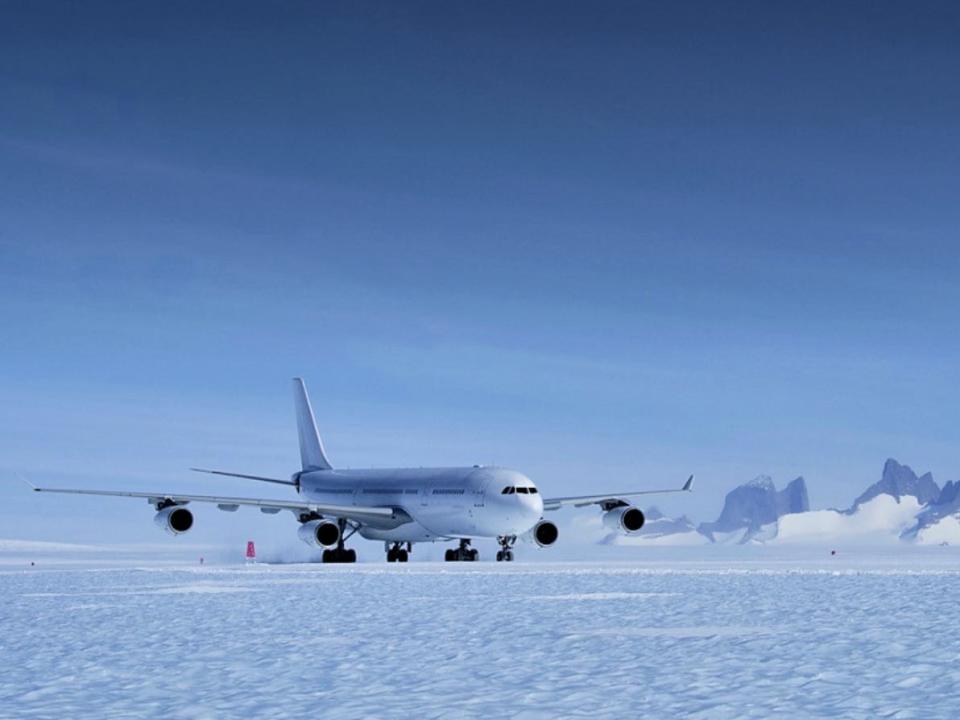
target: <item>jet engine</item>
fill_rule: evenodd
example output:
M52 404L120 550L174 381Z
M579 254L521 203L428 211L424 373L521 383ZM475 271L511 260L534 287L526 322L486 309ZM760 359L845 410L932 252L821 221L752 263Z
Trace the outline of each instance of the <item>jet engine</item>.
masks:
M340 530L337 523L326 519L317 519L302 523L298 530L298 536L301 540L309 545L316 547L331 547L337 545L340 539Z
M193 516L191 511L182 506L175 505L171 505L162 509L155 515L154 522L160 527L171 534L176 535L184 533L191 529L193 522Z
M615 531L627 534L634 533L640 530L643 526L645 522L645 516L641 510L632 506L620 506L612 509L604 513L602 520L605 527Z
M535 544L540 547L548 547L554 544L558 540L559 531L557 527L553 522L545 520L541 520L531 529L521 536L521 540Z

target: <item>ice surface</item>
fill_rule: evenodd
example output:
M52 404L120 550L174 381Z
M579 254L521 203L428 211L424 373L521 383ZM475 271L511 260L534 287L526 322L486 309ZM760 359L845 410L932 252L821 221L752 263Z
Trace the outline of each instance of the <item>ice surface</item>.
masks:
M343 566L158 567L99 569L9 569L0 573L0 718L576 718L812 718L956 718L960 712L960 655L954 630L954 602L960 591L960 553L949 547L877 558L769 555L767 548L738 549L738 559L701 557L712 547L679 549L641 562L513 565L420 563Z
M613 533L608 536L606 542L617 545L626 546L679 546L702 545L710 543L709 539L694 530L684 532L668 532L660 534L655 532L626 535L619 533Z

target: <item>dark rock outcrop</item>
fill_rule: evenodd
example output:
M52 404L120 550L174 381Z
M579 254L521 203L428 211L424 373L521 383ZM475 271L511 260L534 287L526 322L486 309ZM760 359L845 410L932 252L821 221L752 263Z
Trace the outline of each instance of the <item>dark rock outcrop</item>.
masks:
M740 486L727 494L723 509L717 521L712 523L702 523L697 530L714 542L714 533L724 533L742 530L746 531L741 541L745 541L763 526L776 521L782 515L808 511L810 507L805 481L800 477L791 482L784 490L778 492L772 480L767 476L760 476L749 483Z
M937 506L947 506L960 507L960 481L949 481L942 489L937 499L933 504Z
M881 494L889 494L898 500L904 496L915 496L922 506L937 500L941 492L931 473L927 473L919 477L909 466L899 464L896 460L890 458L885 463L881 479L872 485L854 501L850 511L854 511L862 504Z

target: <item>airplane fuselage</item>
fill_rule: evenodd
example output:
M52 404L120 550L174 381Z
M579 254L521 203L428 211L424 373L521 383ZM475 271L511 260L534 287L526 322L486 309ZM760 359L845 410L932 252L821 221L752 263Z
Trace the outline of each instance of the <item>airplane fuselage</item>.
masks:
M358 530L367 539L397 542L416 542L446 540L453 538L490 537L520 535L531 529L543 516L543 501L533 483L521 473L504 468L475 466L459 468L431 468L331 470L304 471L299 477L300 494L306 501L339 506L388 507L399 509L400 520L366 523Z

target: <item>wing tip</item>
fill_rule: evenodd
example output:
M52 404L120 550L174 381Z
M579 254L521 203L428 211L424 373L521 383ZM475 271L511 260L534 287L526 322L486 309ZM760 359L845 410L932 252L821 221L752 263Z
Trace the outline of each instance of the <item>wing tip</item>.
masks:
M694 476L692 473L682 487L682 491L692 492L694 480Z
M41 488L35 485L31 482L21 473L17 471L16 476L34 492L40 492Z

